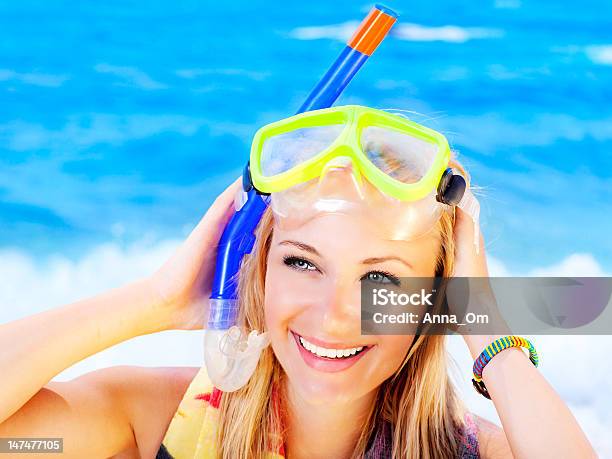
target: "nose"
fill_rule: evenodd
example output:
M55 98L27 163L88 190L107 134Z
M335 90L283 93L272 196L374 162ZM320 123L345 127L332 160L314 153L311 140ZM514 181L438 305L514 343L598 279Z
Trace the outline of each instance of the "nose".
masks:
M319 178L318 187L319 194L322 198L337 199L356 200L363 199L363 179L358 169L353 162L352 158L348 156L339 156L332 159L325 164Z
M329 286L323 306L323 331L325 336L342 338L349 336L358 336L361 334L360 323L361 314L360 309L360 289L349 283L335 281Z

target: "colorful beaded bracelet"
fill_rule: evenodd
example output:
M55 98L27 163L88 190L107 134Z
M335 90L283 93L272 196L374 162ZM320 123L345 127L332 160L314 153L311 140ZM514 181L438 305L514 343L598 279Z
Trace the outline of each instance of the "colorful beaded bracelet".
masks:
M485 385L482 380L482 373L484 368L495 355L504 350L513 347L523 347L529 350L529 359L536 368L539 362L539 358L534 346L530 341L522 337L513 335L499 338L488 345L474 362L473 369L473 377L472 382L477 392L489 399L491 398Z

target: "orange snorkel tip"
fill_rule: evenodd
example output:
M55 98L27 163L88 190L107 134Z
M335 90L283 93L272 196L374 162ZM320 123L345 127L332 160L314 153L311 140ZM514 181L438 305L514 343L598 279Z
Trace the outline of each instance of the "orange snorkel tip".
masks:
M386 7L381 5L375 5L347 43L348 46L366 55L370 56L386 36L398 18L398 14Z
M377 4L370 11L366 17L361 23L341 53L312 91L297 113L331 107L356 73L380 44L396 21L398 16L395 12L388 8Z

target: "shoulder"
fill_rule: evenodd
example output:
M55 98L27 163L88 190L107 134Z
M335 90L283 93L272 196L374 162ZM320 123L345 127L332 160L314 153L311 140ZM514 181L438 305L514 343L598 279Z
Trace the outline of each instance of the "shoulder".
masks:
M505 459L514 457L504 431L500 426L486 419L471 413L471 415L477 428L477 434L480 456L484 459Z
M113 366L82 375L76 381L93 386L106 393L108 398L121 407L132 410L136 410L142 407L141 403L145 401L157 405L175 401L179 402L190 383L198 372L199 368L195 367L152 367L130 366Z
M98 384L102 384L112 398L118 409L124 412L131 425L139 453L143 457L149 457L153 452L153 457L178 406L191 382L199 371L199 367L150 367L128 366L115 366L89 374Z

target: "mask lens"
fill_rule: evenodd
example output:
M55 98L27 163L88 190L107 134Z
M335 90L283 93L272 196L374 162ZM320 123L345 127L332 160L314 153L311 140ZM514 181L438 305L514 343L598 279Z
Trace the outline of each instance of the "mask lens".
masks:
M389 176L405 184L413 184L418 182L422 179L432 166L438 150L437 145L407 134L381 127L368 127L363 130L361 137L361 143L362 151L377 168Z
M261 155L261 169L264 176L270 177L287 171L311 159L328 148L336 140L343 130L344 126L340 124L315 127L302 128L268 138L264 143Z

